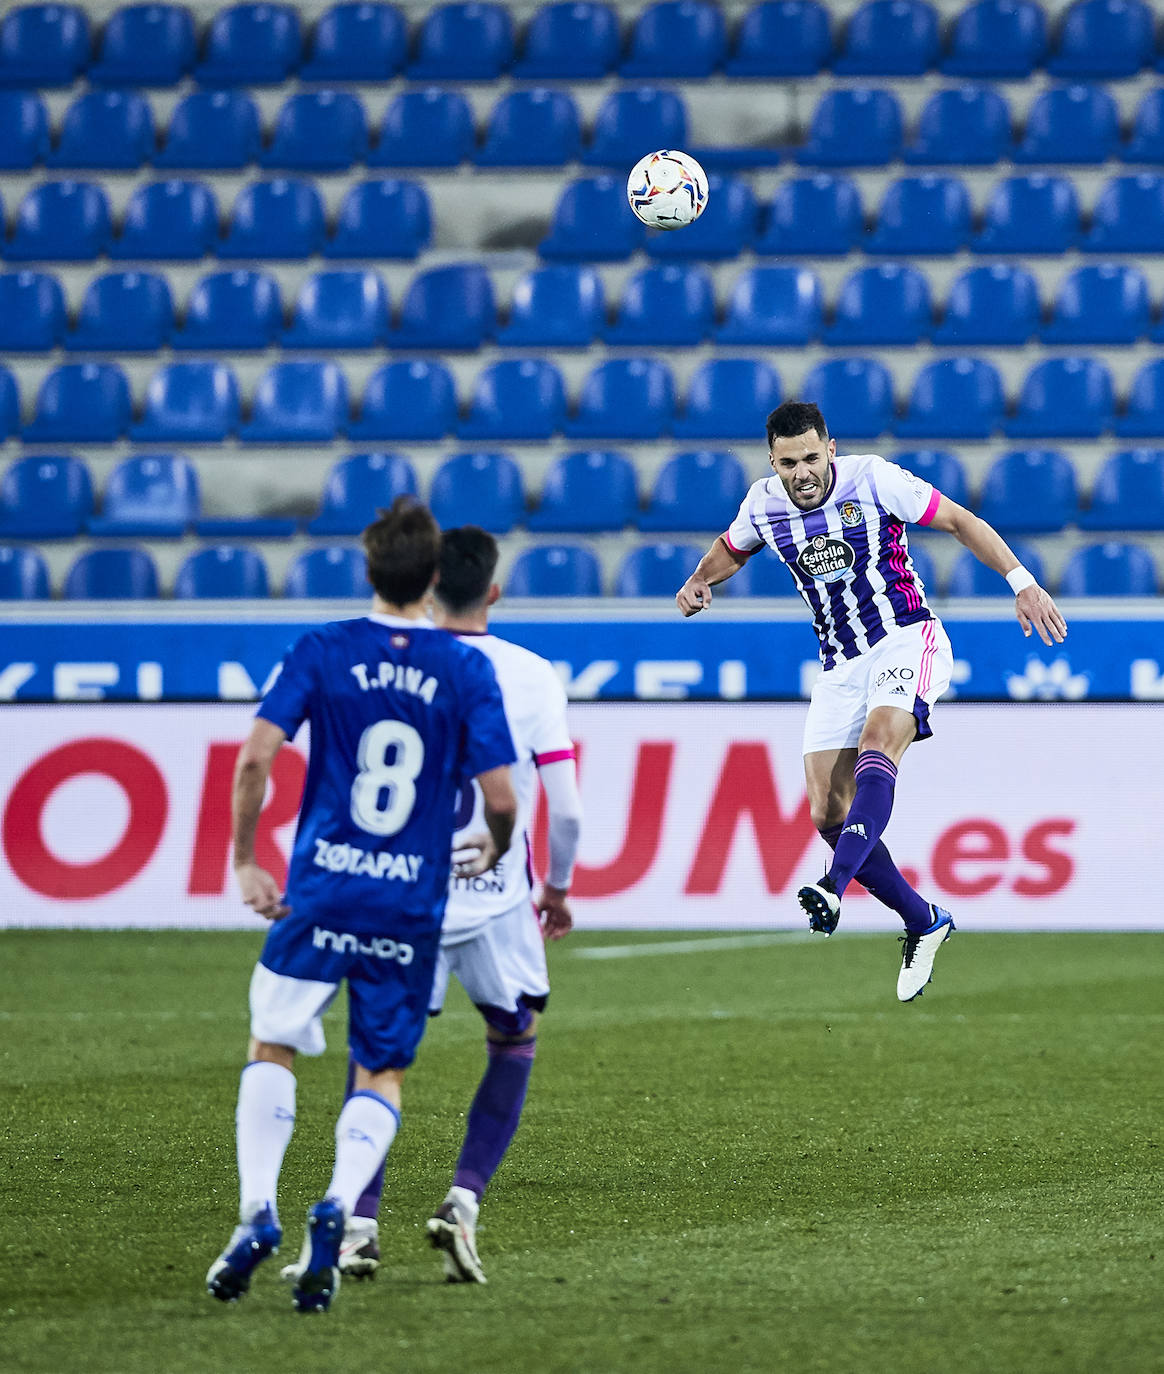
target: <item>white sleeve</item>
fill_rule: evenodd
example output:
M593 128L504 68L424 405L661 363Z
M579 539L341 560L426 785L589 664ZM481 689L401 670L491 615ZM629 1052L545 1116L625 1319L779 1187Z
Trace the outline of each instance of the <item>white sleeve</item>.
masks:
M537 706L530 724L528 738L538 768L565 759L574 759L575 751L567 720L567 697L561 682L552 666L546 661L538 686Z
M549 859L546 880L553 887L568 890L571 884L581 830L582 808L577 782L575 761L572 757L545 764L539 770L539 776L546 795L548 810L548 837Z
M750 554L760 547L764 542L753 522L751 515L752 493L750 489L740 506L739 511L723 537L728 546L733 552L741 554Z
M933 517L941 495L932 485L895 464L884 459L878 459L873 470L876 497L880 505L891 514L908 523L929 524Z

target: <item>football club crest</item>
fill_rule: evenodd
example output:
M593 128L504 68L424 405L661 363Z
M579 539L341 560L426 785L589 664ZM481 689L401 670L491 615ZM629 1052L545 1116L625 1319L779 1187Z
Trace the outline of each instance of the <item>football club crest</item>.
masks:
M408 647L410 640L408 634L398 632L392 635L390 639L391 646L396 649L404 649Z
M856 502L846 501L839 507L840 518L843 525L850 528L860 525L865 521L861 508Z

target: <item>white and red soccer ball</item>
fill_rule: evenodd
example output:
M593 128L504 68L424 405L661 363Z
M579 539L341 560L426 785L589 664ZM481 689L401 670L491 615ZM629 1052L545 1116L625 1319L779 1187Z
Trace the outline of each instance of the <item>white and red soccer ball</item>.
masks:
M649 227L664 230L678 229L693 223L705 209L708 197L708 184L705 172L696 160L687 153L676 150L660 150L643 157L632 170L628 178L627 193L629 204L636 217Z

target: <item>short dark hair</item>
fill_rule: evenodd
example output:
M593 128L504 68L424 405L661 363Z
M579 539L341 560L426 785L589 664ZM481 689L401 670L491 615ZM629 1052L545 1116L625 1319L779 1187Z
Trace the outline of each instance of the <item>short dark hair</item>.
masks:
M796 437L811 429L823 440L829 439L828 429L821 411L815 403L789 400L783 403L767 416L766 431L769 449L775 437Z
M431 585L438 566L440 547L440 529L430 511L411 496L398 496L390 509L377 511L377 519L364 529L362 539L367 561L367 578L383 601L398 606L408 605L422 598Z
M444 531L441 538L439 566L440 574L436 594L441 603L451 612L461 612L484 601L492 583L499 556L497 540L480 526L466 525Z

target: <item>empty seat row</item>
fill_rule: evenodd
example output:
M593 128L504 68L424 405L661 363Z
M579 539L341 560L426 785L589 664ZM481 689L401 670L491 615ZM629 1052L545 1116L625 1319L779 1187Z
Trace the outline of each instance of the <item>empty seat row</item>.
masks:
M0 28L0 82L23 85L66 85L83 72L96 84L171 86L188 73L207 85L275 84L296 73L304 80L386 80L397 74L440 80L493 79L507 70L517 77L595 79L616 70L627 76L704 77L719 69L734 76L812 75L828 63L839 74L915 75L934 67L956 74L1025 75L1043 61L1053 73L1127 76L1157 61L1152 10L1141 0L1074 0L1049 37L1046 14L1033 0L973 0L956 18L944 42L938 11L924 0L865 0L839 33L825 6L813 0L763 0L747 12L731 34L720 7L705 0L666 0L643 7L624 42L617 13L605 4L565 2L538 9L520 37L508 8L496 3L451 3L432 8L410 36L403 12L386 3L341 3L324 12L308 37L296 9L284 4L242 3L218 11L199 42L190 10L169 4L131 5L112 14L95 49L86 11L73 5L33 4L11 10Z

